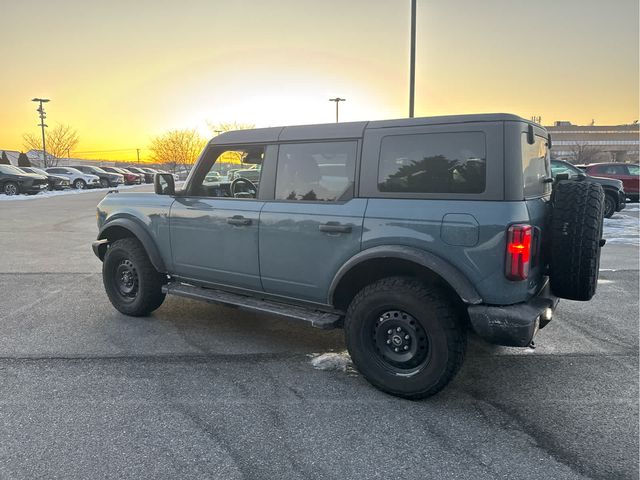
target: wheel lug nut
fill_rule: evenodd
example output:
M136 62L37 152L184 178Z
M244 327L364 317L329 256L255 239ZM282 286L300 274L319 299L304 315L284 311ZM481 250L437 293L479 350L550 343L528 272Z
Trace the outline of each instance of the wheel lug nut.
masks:
M386 342L387 344L391 344L391 340L387 340Z
M402 328L401 330L401 327L397 327L396 331L399 332L401 332Z
M393 332L392 328L391 330L390 328L387 332L388 334L392 334Z
M409 348L406 344L404 347L404 350L408 350Z
M399 349L397 347L393 350L395 350L395 352L399 352Z
M409 335L405 335L405 340L409 340L410 338L410 336Z

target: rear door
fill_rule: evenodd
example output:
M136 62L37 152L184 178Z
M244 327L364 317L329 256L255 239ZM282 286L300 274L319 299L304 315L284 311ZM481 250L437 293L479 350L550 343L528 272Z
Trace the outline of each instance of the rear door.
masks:
M356 139L335 141L284 143L279 146L274 199L265 204L260 215L260 244L259 248L261 279L265 292L320 303L326 303L329 285L340 266L348 259L360 251L363 218L367 200L354 198L354 182L359 143Z
M623 182L625 193L630 194L637 195L640 191L640 167L637 165L625 165L625 169L627 170L626 174L623 180Z

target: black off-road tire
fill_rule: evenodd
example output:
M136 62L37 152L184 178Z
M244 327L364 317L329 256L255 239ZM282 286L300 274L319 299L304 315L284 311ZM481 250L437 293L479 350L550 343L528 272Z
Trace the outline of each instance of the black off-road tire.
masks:
M420 399L435 395L451 381L463 363L466 346L466 331L461 321L461 315L444 290L409 277L390 277L378 281L362 289L353 299L347 311L344 327L347 347L355 366L370 383L381 390L393 395L410 399ZM410 337L411 353L414 348L426 356L423 361L418 354L409 361L398 363L387 357L394 356L399 357L402 353L395 353L390 339L384 340L384 335L392 335L395 343L396 325L402 325L401 338Z
M142 244L136 238L125 238L116 241L107 248L103 263L103 283L107 294L113 306L121 313L132 316L145 316L158 309L166 297L162 290L162 286L166 281L166 276L156 270L150 261ZM132 281L129 288L121 279L126 273ZM130 288L132 292L122 293Z
M606 193L605 192L604 207L604 217L607 218L611 218L616 211L616 200L613 196L612 194Z
M595 295L598 281L605 195L601 186L592 182L562 181L554 185L552 200L553 205L551 233L550 283L553 293L560 298L581 301L588 301Z

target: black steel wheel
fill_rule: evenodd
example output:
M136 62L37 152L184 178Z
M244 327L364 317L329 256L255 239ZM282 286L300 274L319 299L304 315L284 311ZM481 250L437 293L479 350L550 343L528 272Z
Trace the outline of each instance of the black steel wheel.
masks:
M125 238L116 241L108 247L103 264L103 282L107 294L114 307L122 313L133 316L143 316L147 315L156 309L163 303L165 295L162 291L162 286L166 281L166 276L156 270L151 263L141 243L135 238Z
M422 367L429 360L429 341L428 334L417 320L410 314L401 310L384 310L376 317L372 317L369 323L374 340L373 346L378 360L383 363L386 368L399 373L411 373Z
M463 361L466 347L466 333L457 309L449 299L447 292L436 286L424 284L417 279L405 277L390 277L378 281L366 287L355 296L348 309L345 319L346 344L355 366L371 384L388 393L405 398L418 399L434 395L448 384L458 371Z

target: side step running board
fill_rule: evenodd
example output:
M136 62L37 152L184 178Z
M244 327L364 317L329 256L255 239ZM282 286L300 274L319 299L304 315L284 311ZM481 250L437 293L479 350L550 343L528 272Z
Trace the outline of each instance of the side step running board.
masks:
M310 322L312 326L323 329L337 328L341 318L339 314L319 311L297 306L292 306L276 302L236 294L219 290L204 288L181 283L170 283L162 286L162 291L165 293L208 302L259 312Z

